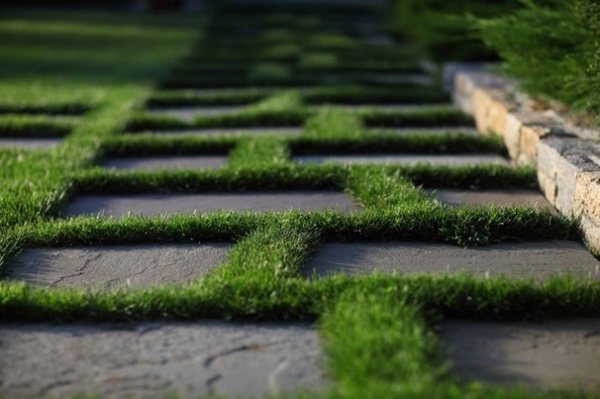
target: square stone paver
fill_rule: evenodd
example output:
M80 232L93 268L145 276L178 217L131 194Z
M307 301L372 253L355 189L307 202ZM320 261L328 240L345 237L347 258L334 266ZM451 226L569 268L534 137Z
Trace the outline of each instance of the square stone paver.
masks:
M191 194L158 195L158 194L122 196L117 195L109 196L83 196L76 198L74 202L67 207L64 216L91 215L102 213L106 216L120 217L130 213L135 215L152 216L180 213L190 214L195 213L203 213L222 210L231 211L259 212L297 210L307 211L330 210L347 211L360 210L360 206L348 195L340 192L320 191L311 192L307 191L291 192L237 193Z
M46 149L58 146L63 142L63 138L0 138L0 148L12 148L35 149Z
M477 165L488 164L509 165L509 162L504 158L498 155L485 154L475 155L428 155L406 154L388 155L375 154L371 155L316 155L294 156L294 162L320 164L325 163L348 164L398 164L411 165L424 164L454 166Z
M465 380L479 380L490 383L507 384L522 384L529 387L579 390L600 393L600 320L586 320L566 320L537 323L526 322L520 323L505 323L454 321L443 322L439 333L447 345L454 372Z
M198 106L174 108L153 108L149 109L149 113L154 115L169 116L185 121L193 121L197 116L216 115L224 115L237 113L244 110L248 106L244 105L230 105L228 106Z
M137 288L168 283L186 283L204 275L227 261L231 244L215 243L202 245L182 244L60 248L43 248L27 249L9 265L13 271L10 277L16 280L21 280L37 286L48 287L92 288L107 290L121 288Z
M509 206L516 206L535 207L555 211L554 207L549 203L542 193L532 190L464 190L442 189L425 190L443 203L454 206L463 205L475 206L484 205Z
M556 274L571 274L600 281L600 263L586 249L576 242L564 241L546 241L543 242L499 244L485 247L466 248L444 244L416 243L411 242L401 243L338 243L324 244L307 266L306 272L309 276L313 271L320 276L336 273L342 273L350 275L364 274L376 271L388 273L437 273L448 274L458 272L465 272L484 277L502 275L509 277L533 278L542 280Z
M10 398L71 397L79 393L96 394L103 398L165 398L167 393L188 399L216 395L228 397L263 397L268 394L275 395L303 388L313 390L323 389L327 384L323 376L323 355L317 333L310 325L297 323L233 323L203 320L192 324L174 323L92 325L0 324L0 396Z
M170 169L215 169L225 166L227 162L227 156L219 156L199 155L197 156L171 156L149 157L116 157L105 160L102 164L103 167L108 168L135 170Z
M234 136L257 135L266 134L287 136L300 135L302 131L302 127L237 127L233 128L217 128L197 129L175 130L155 131L151 133L162 136Z

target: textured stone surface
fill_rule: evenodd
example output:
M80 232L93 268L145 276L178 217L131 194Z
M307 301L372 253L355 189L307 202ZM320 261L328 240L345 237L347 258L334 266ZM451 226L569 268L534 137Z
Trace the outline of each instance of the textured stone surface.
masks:
M504 275L510 277L530 277L543 280L554 274L572 274L600 281L600 262L578 243L563 241L550 241L546 242L502 244L485 247L465 248L443 244L415 243L363 243L325 244L311 260L306 269L308 276L314 271L321 276L333 273L342 273L352 275L379 271L389 273L426 273L430 272L443 273L466 272L481 276L490 276Z
M231 397L256 397L304 388L315 390L325 386L322 368L323 357L316 332L306 324L242 324L211 321L201 321L193 324L157 324L77 325L24 325L6 324L0 325L0 396L14 398L67 397L81 392L98 394L104 398L164 398L167 392L177 393L183 398L194 398L204 395L227 395Z
M472 136L478 136L479 134L475 127L464 126L466 127L428 127L422 128L418 127L398 128L372 129L378 132L392 133L400 135L408 135L417 134L426 136L427 135L434 135L439 136L459 134L467 135Z
M63 139L59 138L28 138L24 139L10 138L0 138L0 147L9 148L39 149L50 148L54 147L62 143Z
M547 138L539 142L538 149L538 179L546 197L560 211L568 215L572 215L574 210L575 190L578 175L582 172L600 171L600 166L595 164L588 156L597 145L577 138Z
M107 168L126 169L140 169L144 170L159 169L212 169L225 166L227 162L227 156L220 156L200 155L198 156L173 156L151 157L128 157L110 158L103 162L102 166Z
M128 214L151 216L180 213L201 213L221 210L230 211L249 211L253 212L282 211L293 209L311 211L329 209L344 211L359 210L359 206L345 193L322 191L313 192L299 191L297 192L263 193L230 193L174 195L88 196L79 197L71 204L67 208L63 215L68 216L102 213L107 216L119 217Z
M513 384L523 384L530 387L547 388L579 389L590 392L600 392L600 320L569 320L538 323L499 323L456 321L445 322L441 325L440 336L447 343L454 371L465 380L480 380L492 383Z
M427 191L442 202L451 205L470 205L474 206L483 205L510 206L527 206L554 210L554 208L540 192L529 190L521 190L505 191L499 190L462 190L436 189Z
M197 116L212 115L225 115L239 112L245 109L246 105L235 105L231 106L199 106L175 108L153 108L149 110L149 113L162 116L170 116L185 121L193 121Z
M580 172L577 177L575 185L575 189L573 209L574 214L579 215L583 214L592 222L597 225L600 225L600 170L592 172Z
M203 244L199 245L185 244L149 245L94 247L51 248L26 249L10 266L13 271L11 278L25 281L37 286L54 287L96 288L106 290L129 287L134 288L170 283L185 283L204 275L213 269L227 261L231 244Z
M404 164L409 165L424 164L443 165L456 166L482 164L492 164L507 165L508 161L504 158L498 155L485 154L477 155L427 155L401 154L399 155L348 155L314 156L295 156L293 161L303 163L314 163L318 164L325 163L356 164L367 164L371 163L378 164Z
M373 103L375 104L366 104L354 105L350 104L346 105L332 105L316 106L310 107L316 109L327 107L334 107L347 110L354 111L364 111L375 110L379 111L400 112L421 111L425 111L429 109L436 109L436 105L428 104L379 104Z
M299 127L241 127L237 128L222 128L200 129L173 130L163 131L157 131L153 133L155 134L163 136L180 136L184 135L201 136L232 136L255 135L263 134L284 135L299 135L303 130Z
M376 73L369 75L369 80L376 83L385 84L409 83L413 84L422 85L429 85L433 83L432 79L429 75L421 73L412 73L414 74L406 73L385 73Z

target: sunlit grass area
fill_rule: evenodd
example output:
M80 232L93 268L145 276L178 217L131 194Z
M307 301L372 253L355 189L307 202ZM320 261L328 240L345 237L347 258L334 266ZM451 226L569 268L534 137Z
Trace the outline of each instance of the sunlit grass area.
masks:
M382 83L364 76L384 72L420 73L418 52L401 37L396 44L367 44L355 33L317 33L327 22L348 30L343 18L364 17L364 12L351 8L338 14L263 13L242 7L218 15L146 14L70 11L5 11L0 18L0 137L41 137L64 138L57 147L37 150L0 149L0 274L0 322L69 323L224 320L277 321L308 321L319 329L327 356L326 367L331 387L310 397L337 398L593 398L574 392L531 390L462 383L451 374L435 329L444 319L516 321L600 316L600 285L594 281L562 276L543 282L521 279L395 274L318 277L306 269L307 261L326 243L426 242L468 247L510 242L578 239L577 220L533 207L447 206L423 189L450 188L469 190L537 188L536 169L501 165L474 166L302 164L293 158L300 155L405 154L507 154L498 136L472 136L461 130L474 124L472 118L452 107L436 81ZM228 262L189 284L109 291L38 287L10 279L12 259L25 249L45 247L101 246L201 242L233 242ZM359 205L357 211L216 212L111 218L100 215L64 217L63 208L82 195L110 195L276 192L287 190L344 192ZM208 170L118 170L102 167L102 162L113 157L149 156L222 155L229 159L225 167ZM242 110L220 115L198 115L190 121L155 113L156 108L199 107L245 104ZM298 127L298 134L289 136L260 131L251 135L203 136L203 129L270 127ZM417 128L443 127L446 133L430 136ZM382 109L377 106L416 104L419 109ZM254 25L265 29L244 40ZM404 135L392 132L395 128L409 129Z

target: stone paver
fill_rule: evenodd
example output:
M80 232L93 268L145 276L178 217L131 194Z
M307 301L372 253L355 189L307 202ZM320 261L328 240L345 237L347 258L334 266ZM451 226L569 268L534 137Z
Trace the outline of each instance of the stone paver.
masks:
M59 145L63 142L63 138L25 138L21 139L15 138L0 138L0 148L12 148L35 149L40 149L51 148Z
M233 136L256 135L262 134L283 135L299 135L302 131L302 127L240 127L236 128L221 128L199 129L176 130L156 131L152 133L162 136L182 136L186 135L197 136Z
M377 271L389 273L437 273L448 274L462 271L481 276L491 276L504 275L510 277L530 277L541 280L555 274L572 274L600 281L600 262L578 243L566 241L546 241L548 242L502 244L485 247L465 248L443 244L417 243L335 243L323 245L307 266L306 271L309 276L314 270L320 277L333 273L342 273L352 275L361 274Z
M440 136L460 134L472 136L480 136L476 128L466 126L464 127L417 127L395 128L389 128L371 129L379 132L392 133L400 135L408 135L417 134L425 136L430 135Z
M232 211L244 211L257 212L294 210L313 211L329 209L343 211L360 210L359 206L345 193L321 191L313 192L297 191L299 192L259 193L228 193L176 195L84 196L77 198L64 212L65 216L85 215L102 213L107 216L119 217L130 213L136 215L151 216L180 213L202 213L221 210Z
M205 274L227 261L231 244L216 243L198 245L184 244L119 246L99 247L50 248L27 249L10 266L13 271L11 279L22 280L37 286L48 287L94 288L106 290L131 287L136 288L171 283L187 283Z
M555 211L554 207L549 203L542 193L532 190L466 190L444 189L438 189L434 190L425 190L445 204L457 206L458 205L468 205L472 206L485 205L508 206L523 206L547 209Z
M375 74L365 75L365 78L375 83L386 84L391 84L408 83L425 86L433 84L433 80L429 75L416 73L411 74L407 73L402 74L394 73L377 73Z
M192 324L177 324L57 325L28 325L0 324L0 396L15 398L66 397L82 392L99 394L102 398L164 398L166 393L177 393L182 398L196 398L202 395L227 395L231 397L260 397L303 388L317 390L326 387L322 368L323 358L317 333L307 324L247 324L210 321L202 321Z
M415 154L381 155L378 154L374 155L336 155L294 156L294 161L301 163L312 163L317 164L328 163L351 164L401 164L410 165L425 164L455 166L488 164L507 165L509 164L506 159L498 155L487 154L469 155L464 155L460 154L454 155L423 155Z
M150 114L165 116L170 116L185 121L193 121L197 116L216 115L223 115L237 113L247 108L247 105L232 105L228 106L199 106L175 108L153 108L149 109Z
M516 384L539 388L560 388L600 393L600 320L589 320L568 320L539 323L502 323L455 321L444 322L441 326L441 338L446 342L455 373L467 380L479 380L491 383Z
M429 109L435 109L436 105L426 104L375 104L343 104L345 105L334 104L321 105L309 107L316 110L326 107L333 107L350 111L367 111L372 110L394 112L409 112L416 111L423 112Z
M126 157L110 158L103 162L102 166L107 168L143 170L164 169L213 169L225 166L227 162L227 156L218 156L200 155L198 156L172 156L150 157Z

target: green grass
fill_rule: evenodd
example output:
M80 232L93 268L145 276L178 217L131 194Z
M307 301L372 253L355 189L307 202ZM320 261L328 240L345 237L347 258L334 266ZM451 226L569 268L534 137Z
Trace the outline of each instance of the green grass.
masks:
M0 149L0 276L10 276L11 260L27 248L161 243L234 242L228 263L189 284L107 292L58 288L47 289L9 280L0 280L0 322L56 323L218 319L287 321L298 320L316 323L327 356L327 372L334 380L330 389L310 396L329 398L411 397L452 398L577 398L578 393L533 391L457 382L449 372L434 327L443 319L518 321L600 316L600 283L560 276L547 282L513 279L423 275L311 276L305 265L324 242L441 242L463 246L556 239L577 240L578 222L543 210L519 207L446 207L421 188L518 189L538 187L535 169L497 166L460 167L379 165L300 165L292 163L292 155L330 153L504 153L499 138L451 134L434 136L418 133L401 136L373 128L384 127L461 126L474 124L471 118L447 106L406 112L355 110L317 104L443 102L446 98L436 87L358 85L344 86L337 82L302 90L256 83L279 74L279 84L311 77L295 75L298 65L324 73L335 71L354 81L365 71L413 62L411 50L361 45L345 34L315 34L315 26L364 12L322 9L299 18L297 13L258 14L241 5L214 19L204 34L207 42L224 46L218 61L201 60L202 39L195 46L192 41L205 26L199 18L177 15L146 15L87 12L10 11L0 16L0 34L9 39L0 43L3 100L0 105L0 133L22 136L36 134L66 136L64 143L52 150L31 151ZM59 218L59 209L79 195L176 194L186 193L276 191L288 190L328 190L347 193L363 206L361 212L216 212L204 214L114 218L99 217ZM218 170L127 171L105 170L95 165L110 156L183 155L228 154L229 165ZM291 126L303 127L301 136L212 137L151 135L149 131L236 127ZM246 111L224 116L202 116L189 123L144 112L144 106L219 105L249 104ZM233 38L236 26L262 24L270 26L254 49ZM205 75L176 80L167 71L188 54L180 69L204 68ZM232 60L258 50L269 57L238 67ZM199 90L183 85L207 86L220 87L244 83L247 89ZM251 83L246 75L226 78L225 72L251 71L262 63ZM170 81L182 90L157 90Z
M328 104L395 104L426 103L431 104L448 102L448 96L436 87L415 87L407 84L407 87L390 89L374 87L355 86L333 87L319 87L311 89L305 89L297 93L301 101L307 104L317 105ZM147 103L150 107L212 106L223 105L247 105L265 100L269 95L273 95L273 89L250 88L243 90L230 90L226 89L205 93L201 91L185 90L167 90L154 93L149 99Z
M199 115L191 122L183 121L175 117L141 113L131 118L126 128L127 132L139 132L155 130L179 130L209 128L220 128L274 126L300 126L312 116L318 113L302 107L281 110L262 107L252 109L242 110L236 113L220 115ZM381 111L376 108L352 111L369 127L426 127L439 125L446 126L468 126L473 124L472 118L453 108L444 106L427 107L422 110L406 111Z
M45 138L62 137L69 134L77 124L77 120L60 117L52 117L44 115L33 116L21 113L11 114L0 115L0 137L22 138L25 137L36 137Z

